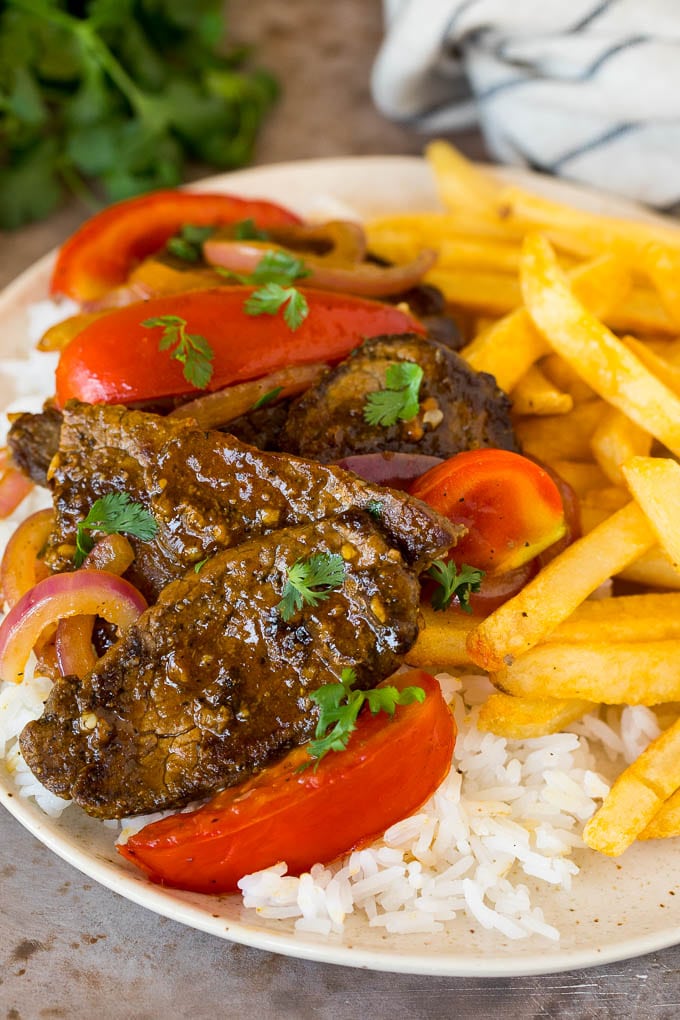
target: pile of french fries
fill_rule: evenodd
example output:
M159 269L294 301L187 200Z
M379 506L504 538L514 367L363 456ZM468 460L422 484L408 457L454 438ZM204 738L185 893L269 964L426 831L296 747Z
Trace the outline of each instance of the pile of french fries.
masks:
M656 711L664 731L617 779L602 806L584 828L588 846L615 857L635 840L680 835L680 697L680 464L680 251L680 228L654 219L625 220L572 208L525 191L469 163L451 146L435 141L427 152L445 212L386 216L367 225L370 251L396 262L410 260L424 247L435 248L439 258L428 276L470 326L470 338L461 355L473 368L491 373L512 398L515 428L524 451L553 467L573 487L580 501L583 535L546 566L520 593L484 619L425 611L425 625L409 659L416 665L486 670L497 689L480 711L479 726L512 739L556 732L600 705L649 705ZM601 595L623 588L611 578L633 583L635 594Z

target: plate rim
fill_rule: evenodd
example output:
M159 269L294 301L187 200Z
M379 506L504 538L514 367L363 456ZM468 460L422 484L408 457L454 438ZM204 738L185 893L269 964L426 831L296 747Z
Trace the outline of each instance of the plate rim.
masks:
M175 891L158 887L92 851L81 850L77 840L65 833L52 832L52 820L37 807L20 796L2 759L0 770L0 802L11 816L47 848L84 875L131 902L200 931L259 949L299 959L378 971L439 976L492 978L549 974L614 963L680 944L680 925L676 924L642 935L611 941L597 949L590 947L547 951L545 944L532 953L519 955L486 953L479 956L395 950L387 941L385 949L369 950L336 941L233 922L209 911L213 898L192 894L201 903L194 904ZM405 168L407 172L422 175L428 163L420 156L370 155L291 160L212 175L185 185L188 190L230 190L234 185L292 174L314 175L334 170ZM664 218L628 200L611 197L597 191L518 168L489 167L501 176L560 193L576 203L601 199L613 213L664 224ZM0 313L26 303L25 293L41 281L47 283L57 248L42 256L5 287L0 296Z

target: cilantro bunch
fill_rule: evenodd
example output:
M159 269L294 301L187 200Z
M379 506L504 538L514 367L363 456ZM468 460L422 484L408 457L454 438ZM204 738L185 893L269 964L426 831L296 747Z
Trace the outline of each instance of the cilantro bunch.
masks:
M223 0L8 0L0 6L0 228L13 228L48 215L71 190L94 207L93 183L106 200L118 200L158 187L176 186L182 179L186 157L220 168L232 168L250 161L257 129L277 94L277 85L268 73L244 68L247 54L242 48L223 54Z

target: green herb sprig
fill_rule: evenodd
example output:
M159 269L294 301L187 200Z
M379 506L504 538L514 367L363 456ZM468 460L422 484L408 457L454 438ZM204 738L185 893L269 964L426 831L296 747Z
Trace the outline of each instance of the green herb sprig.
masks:
M184 378L197 389L206 389L212 377L214 353L207 340L200 334L187 333L187 320L175 315L166 315L145 320L140 324L149 328L162 328L163 332L159 341L159 350L170 352L170 357L182 363Z
M309 312L308 302L302 293L293 285L295 281L309 276L311 271L302 260L287 252L279 250L266 251L251 274L238 274L225 269L218 270L221 274L237 280L241 283L258 287L245 302L244 309L248 315L256 316L264 314L275 315L283 308L283 319L293 332L302 324Z
M345 575L345 562L340 554L328 553L317 553L306 559L298 559L287 571L287 580L282 593L282 598L276 607L285 623L306 604L314 607L329 596L332 590L339 588L343 583Z
M99 531L108 535L118 533L127 534L145 541L150 541L157 535L158 523L151 513L141 504L135 501L125 492L112 492L98 499L93 503L86 517L78 523L76 535L76 549L74 560L76 567L80 567L95 543L88 531Z
M371 713L375 715L382 711L393 717L397 705L407 705L416 701L422 703L425 698L425 691L419 686L410 686L401 690L390 684L366 691L352 689L357 680L355 670L351 668L342 669L340 682L324 685L310 695L319 708L319 716L314 739L306 746L310 758L315 760L315 769L324 756L331 751L338 752L345 750L352 732L356 729L357 717L364 704L368 704ZM309 762L303 765L302 769L308 766Z
M212 226L199 226L191 224L185 224L180 228L179 232L167 241L166 248L169 253L182 260L194 264L202 260L202 244L215 233L216 228Z
M93 210L101 205L92 185L112 202L155 188L176 186L183 178L187 158L227 169L249 163L259 126L279 93L275 80L264 71L247 69L251 51L245 46L224 48L225 26L223 0L134 0L83 0L77 3L60 0L9 0L0 6L0 229L12 229L50 214L71 191Z
M367 395L363 412L365 421L371 425L392 426L399 420L409 421L417 415L419 410L419 392L423 377L422 367L412 362L404 361L390 364L386 372L384 389L371 392Z
M449 607L454 598L458 599L461 610L471 614L470 593L479 591L485 572L465 564L458 568L453 561L446 562L441 560L435 560L426 574L436 582L437 586L432 596L431 603L434 609L442 611Z

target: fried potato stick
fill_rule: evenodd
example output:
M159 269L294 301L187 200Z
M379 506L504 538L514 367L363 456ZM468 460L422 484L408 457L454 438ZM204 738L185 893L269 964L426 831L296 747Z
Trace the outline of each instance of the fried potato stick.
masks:
M618 777L600 809L590 820L584 829L583 838L587 845L594 849L611 856L619 856L650 823L662 806L680 788L680 720L678 720L649 745L647 749Z
M505 693L528 698L538 698L542 695L553 698L579 698L605 704L653 705L680 699L680 640L563 644L554 642L538 645L506 667L491 673L492 683Z
M680 520L677 515L680 504L680 465L670 458L635 456L622 465L622 471L632 494L647 517L658 538L662 548L670 557L673 567L678 568L680 564Z
M513 598L493 612L470 633L467 640L467 650L473 662L486 670L498 670L532 648L571 614L599 585L631 563L654 545L656 537L644 514L635 503L631 502L567 548L551 562Z
M587 700L571 699L534 698L516 697L499 692L491 695L481 707L477 720L477 729L510 739L520 740L547 735L557 732L595 708L595 704Z
M548 242L537 234L525 238L521 275L522 290L527 308L534 322L553 348L579 371L585 380L597 393L662 442L674 453L680 454L680 399L648 370L632 352L575 298Z

